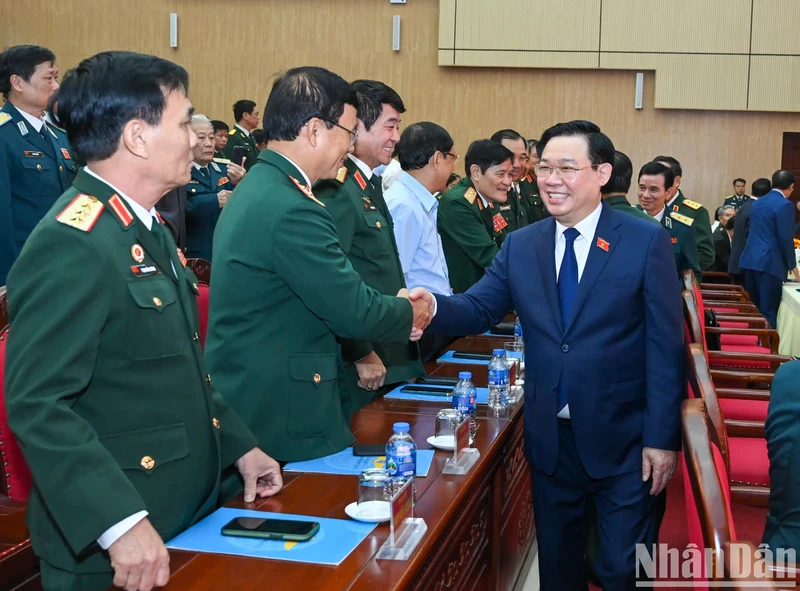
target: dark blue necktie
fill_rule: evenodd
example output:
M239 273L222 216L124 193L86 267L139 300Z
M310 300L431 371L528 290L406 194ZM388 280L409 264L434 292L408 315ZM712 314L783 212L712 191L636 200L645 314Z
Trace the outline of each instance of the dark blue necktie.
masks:
M566 243L558 279L558 287L562 324L565 330L571 315L578 288L578 269L577 260L574 249L574 242L580 234L575 228L567 228L563 233ZM566 380L563 370L559 382L557 407L559 412L568 404Z

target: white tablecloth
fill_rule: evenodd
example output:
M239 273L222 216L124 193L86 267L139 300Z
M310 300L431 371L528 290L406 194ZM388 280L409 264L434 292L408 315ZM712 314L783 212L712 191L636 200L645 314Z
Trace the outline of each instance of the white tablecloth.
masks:
M783 289L782 298L777 317L777 330L780 336L779 354L785 355L800 356L800 292L798 292L800 285L794 282L784 284Z

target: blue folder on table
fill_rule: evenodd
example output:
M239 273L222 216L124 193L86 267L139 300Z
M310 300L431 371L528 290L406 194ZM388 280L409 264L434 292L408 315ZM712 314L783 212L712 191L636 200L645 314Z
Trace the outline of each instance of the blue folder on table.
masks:
M287 463L284 467L284 471L345 475L360 475L363 470L374 468L383 468L385 464L385 456L354 456L352 448L350 447L337 453L317 459ZM434 450L423 450L417 449L417 477L427 477L434 455Z
M416 384L403 384L384 395L384 398L395 399L436 402L449 406L452 404L452 396L448 394L453 390L453 386L440 386L425 384L424 388L434 390L441 390L443 395L414 392L401 392L404 387ZM478 387L476 401L479 404L488 404L488 387Z
M307 563L337 566L371 533L376 525L347 520L229 508L223 507L169 541L166 546L173 549ZM268 518L296 521L312 521L320 523L320 528L313 538L305 542L292 542L241 537L223 536L220 529L237 517Z

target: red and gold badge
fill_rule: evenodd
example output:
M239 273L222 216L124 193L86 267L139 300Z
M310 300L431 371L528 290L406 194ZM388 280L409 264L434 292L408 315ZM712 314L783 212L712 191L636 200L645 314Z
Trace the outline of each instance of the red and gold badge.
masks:
M610 244L605 240L601 238L598 237L596 244L597 246L607 252L609 251Z
M181 249L177 247L177 255L183 267L186 267L187 263L186 259Z
M142 246L138 244L134 244L131 248L131 255L134 261L138 263L144 262L145 255L144 250Z

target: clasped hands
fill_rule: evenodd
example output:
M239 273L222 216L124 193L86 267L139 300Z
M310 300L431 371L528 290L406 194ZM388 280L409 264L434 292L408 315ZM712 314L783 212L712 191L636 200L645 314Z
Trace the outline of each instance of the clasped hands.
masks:
M433 318L435 307L435 299L431 293L425 289L420 287L416 287L410 291L404 288L399 291L397 296L407 298L411 303L413 311L413 315L412 330L410 336L410 341L418 341L422 336L424 331L428 326Z

